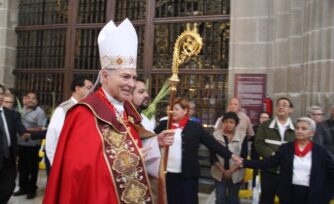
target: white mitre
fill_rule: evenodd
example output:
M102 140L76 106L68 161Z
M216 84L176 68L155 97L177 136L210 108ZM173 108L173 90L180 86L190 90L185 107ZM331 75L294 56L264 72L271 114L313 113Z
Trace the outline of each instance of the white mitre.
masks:
M101 66L102 69L111 69L128 68L132 68L136 69L137 63L137 56L138 40L136 32L132 24L129 19L125 19L120 25L116 26L112 20L104 26L100 32L98 38L98 42L100 58Z

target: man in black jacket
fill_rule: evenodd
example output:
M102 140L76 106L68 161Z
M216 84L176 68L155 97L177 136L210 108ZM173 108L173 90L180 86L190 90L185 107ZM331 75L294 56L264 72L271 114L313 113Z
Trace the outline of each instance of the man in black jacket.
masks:
M15 162L17 153L17 142L16 133L23 134L25 131L25 129L21 122L20 118L18 119L15 118L16 116L12 111L2 106L4 93L5 93L5 88L0 84L0 204L7 203L14 190L15 186L16 170Z
M332 159L334 159L334 104L333 102L330 106L330 118L326 120L323 121L317 125L316 132L314 137L314 141L319 144L325 147L328 151ZM331 190L329 196L331 198L333 198L334 192L334 184L333 180L328 180L330 187Z
M314 137L314 141L324 146L329 152L332 158L334 159L334 102L330 107L330 118L318 124L317 127L316 132Z

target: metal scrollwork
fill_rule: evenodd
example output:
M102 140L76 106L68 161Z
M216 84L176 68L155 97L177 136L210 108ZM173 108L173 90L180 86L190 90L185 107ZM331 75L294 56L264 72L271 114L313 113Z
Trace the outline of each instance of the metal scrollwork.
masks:
M198 32L197 26L196 22L193 27L193 29L190 28L190 24L187 24L186 29L182 34L178 37L174 46L173 56L172 71L172 76L169 80L173 90L173 86L175 83L175 87L179 81L178 74L178 72L179 66L187 60L189 60L192 56L196 56L201 51L202 47L203 44L202 39Z

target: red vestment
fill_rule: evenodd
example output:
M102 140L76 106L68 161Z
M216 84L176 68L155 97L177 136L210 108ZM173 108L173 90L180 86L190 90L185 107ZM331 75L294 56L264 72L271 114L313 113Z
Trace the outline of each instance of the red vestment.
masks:
M114 112L110 111L107 102L101 99L95 92L89 96L68 112L59 140L55 157L47 186L43 203L46 204L106 204L114 204L125 203L123 195L127 195L131 196L146 190L143 197L148 201L144 203L152 203L150 196L150 190L144 166L140 166L142 161L141 157L137 150L141 143L138 135L129 134L138 141L138 145L134 145L135 151L131 153L139 162L139 164L134 172L142 171L141 176L138 172L136 183L131 183L131 186L137 186L133 184L139 183L144 189L129 190L119 191L127 187L127 181L133 178L123 176L123 174L118 172L114 173L117 168L121 169L123 163L113 165L109 158L113 156L114 152L108 154L108 150L115 150L108 144L115 141L110 141L104 136L109 136L113 135L120 136L124 136L124 132L133 132L133 130L127 131L124 125L118 122ZM125 111L134 124L140 123L140 117L132 106L127 103L125 105ZM100 130L107 127L107 134ZM133 172L133 169L128 169L126 173ZM130 159L124 163L131 163ZM123 151L127 159L126 155L127 151ZM117 158L122 156L116 154ZM100 89L97 93L102 93ZM127 146L129 141L127 139ZM110 132L114 134L108 134Z

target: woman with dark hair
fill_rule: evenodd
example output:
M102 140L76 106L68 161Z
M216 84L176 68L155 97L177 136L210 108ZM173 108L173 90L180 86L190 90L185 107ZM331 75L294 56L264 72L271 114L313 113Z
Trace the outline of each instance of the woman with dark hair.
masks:
M211 176L215 179L216 195L216 204L240 204L239 195L240 186L243 180L244 176L244 169L238 169L238 166L231 160L226 160L215 153L211 152L210 157L212 165L211 170ZM233 153L239 155L246 160L248 152L247 143L247 138L245 133L236 128L239 122L239 119L236 113L232 112L228 112L223 115L221 129L216 130L213 134L214 138L219 142L226 147Z
M330 190L327 185L329 180L333 180L334 176L334 162L325 148L317 144L312 142L311 138L314 134L316 126L315 122L311 119L307 117L302 117L297 120L295 129L296 137L295 141L281 145L276 153L268 158L263 160L245 160L243 163L243 167L265 169L276 167L280 167L280 177L277 194L281 204L324 204L329 203L328 195Z
M201 143L216 153L228 160L232 157L233 160L240 160L238 156L234 155L225 147L218 142L207 132L204 129L199 123L189 120L188 112L189 110L189 103L187 99L183 98L180 98L176 100L173 111L173 123L172 128L175 129L174 141L173 145L169 147L169 151L167 167L167 174L166 179L168 203L175 204L198 204L198 178L200 174L200 170L198 154L199 145ZM167 121L161 121L159 125L154 132L158 133L166 129L167 125Z

